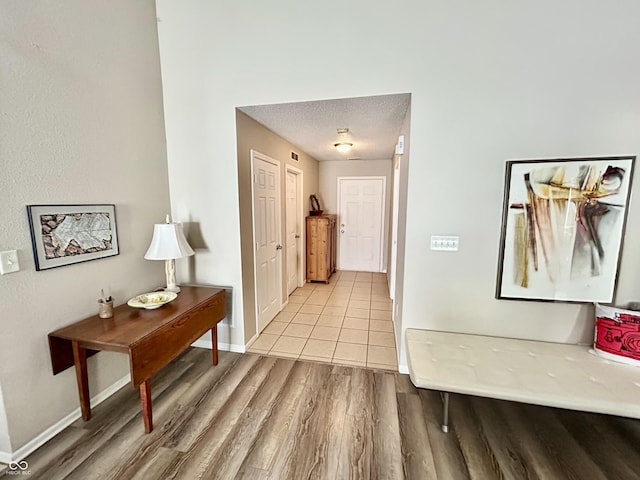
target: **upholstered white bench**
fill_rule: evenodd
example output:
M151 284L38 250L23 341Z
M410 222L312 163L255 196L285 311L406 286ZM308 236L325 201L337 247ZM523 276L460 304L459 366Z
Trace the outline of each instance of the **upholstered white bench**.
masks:
M412 383L417 387L443 392L444 406L443 431L448 432L448 415L449 393L458 393L547 406L636 418L640 418L640 367L623 364L601 358L589 352L589 346L554 343L415 329L406 329L408 366Z

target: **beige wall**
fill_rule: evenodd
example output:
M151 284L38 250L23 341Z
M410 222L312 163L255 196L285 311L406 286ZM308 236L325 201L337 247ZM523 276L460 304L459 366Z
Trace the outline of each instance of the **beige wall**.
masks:
M285 240L285 179L286 165L291 165L303 171L303 187L302 200L306 212L309 195L317 191L318 187L318 162L301 150L266 128L242 112L237 110L236 118L237 134L238 175L242 263L242 284L244 303L244 344L256 336L255 289L253 264L254 260L252 210L251 177L251 149L279 161L281 165L281 205L282 209L281 238ZM283 274L282 302L286 301L286 274ZM297 162L290 159L291 149L300 155ZM283 264L283 273L287 266ZM300 238L304 238L303 231Z
M0 386L0 452L4 452L4 456L10 458L5 458L0 460L5 462L10 459L11 454L12 450L10 437L8 427L7 419L4 404L4 399L2 394L1 385Z
M368 176L385 177L385 196L382 247L382 254L381 264L384 271L388 271L388 251L390 216L392 180L392 162L390 158L385 160L352 160L319 162L319 198L323 209L328 213L337 213L338 208L337 201L337 182L339 177ZM338 247L337 256L337 265L340 266L340 250Z
M0 423L0 450L17 450L79 407L74 369L52 376L46 335L55 329L96 313L101 287L109 290L118 303L164 283L163 264L142 259L150 240L154 222L162 222L169 208L168 182L155 9L152 0L130 0L44 2L29 0L3 0L0 18L0 57L3 63L0 78L0 199L0 250L17 249L21 271L0 277L0 308L2 324L0 339L0 381L11 444L2 441L2 419ZM121 255L43 271L35 272L25 205L32 204L81 204L86 203L115 203ZM128 362L125 355L101 353L89 360L90 389L93 397L128 373Z

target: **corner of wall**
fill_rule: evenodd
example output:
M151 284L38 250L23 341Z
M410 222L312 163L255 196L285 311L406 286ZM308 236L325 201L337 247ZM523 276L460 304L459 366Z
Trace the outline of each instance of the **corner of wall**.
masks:
M5 409L1 385L0 388L0 463L9 463L11 460L11 455L12 447L9 434L8 428L8 424Z

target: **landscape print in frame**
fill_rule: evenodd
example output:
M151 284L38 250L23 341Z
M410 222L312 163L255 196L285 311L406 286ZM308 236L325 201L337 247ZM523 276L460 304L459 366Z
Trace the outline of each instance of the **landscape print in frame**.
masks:
M609 303L613 301L630 195L635 156L543 160L526 160L508 161L506 167L501 239L496 292L496 298L552 301Z
M119 251L115 212L115 204L92 204L90 205L28 205L27 210L34 253L35 266L38 271L111 256L118 255Z

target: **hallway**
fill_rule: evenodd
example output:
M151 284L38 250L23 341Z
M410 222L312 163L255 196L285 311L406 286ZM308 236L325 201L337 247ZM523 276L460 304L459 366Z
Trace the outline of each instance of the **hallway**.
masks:
M392 319L392 303L389 297L386 274L380 273L339 271L331 277L329 284L317 283L308 283L294 291L289 298L289 302L246 351L258 354L345 365L351 365L397 371L397 357Z

